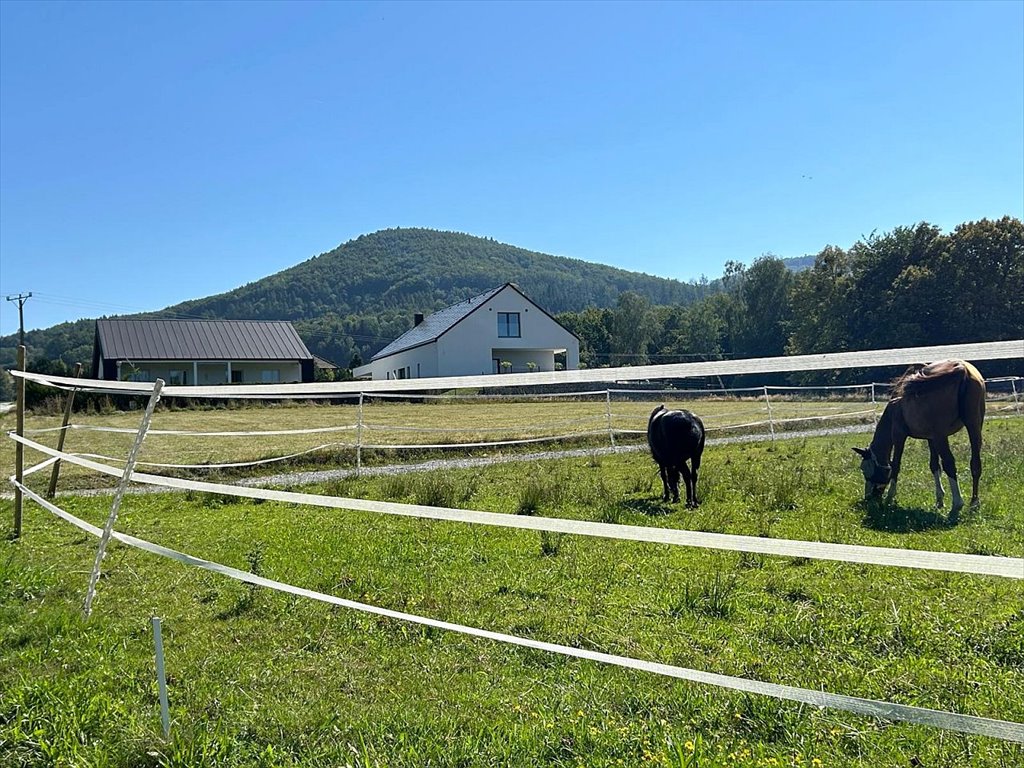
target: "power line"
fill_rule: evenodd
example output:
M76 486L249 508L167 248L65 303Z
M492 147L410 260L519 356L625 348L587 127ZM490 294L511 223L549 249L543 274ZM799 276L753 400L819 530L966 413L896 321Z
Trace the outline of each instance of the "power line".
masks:
M5 297L7 301L18 301L19 323L19 342L20 346L25 346L24 314L23 309L25 302L34 295L30 292L26 294L10 295Z

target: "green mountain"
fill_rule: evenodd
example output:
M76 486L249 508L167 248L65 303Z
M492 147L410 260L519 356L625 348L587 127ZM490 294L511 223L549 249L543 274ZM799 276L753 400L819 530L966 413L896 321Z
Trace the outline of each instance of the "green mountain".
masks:
M414 312L429 313L507 282L516 282L528 296L552 313L613 306L621 293L632 290L658 305L688 304L719 289L718 282L686 283L573 259L535 252L462 233L397 228L364 235L288 269L222 294L181 303L145 316L232 319L279 319L292 321L311 351L345 366L356 353L364 360L410 327ZM30 360L90 361L94 321L85 320L30 332L26 336ZM17 341L14 335L0 339L0 363L9 364Z

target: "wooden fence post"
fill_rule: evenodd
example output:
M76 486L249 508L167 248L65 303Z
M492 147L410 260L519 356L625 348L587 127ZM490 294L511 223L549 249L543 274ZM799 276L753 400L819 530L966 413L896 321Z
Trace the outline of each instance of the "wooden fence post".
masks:
M73 388L68 395L57 445L57 451L63 451L68 425L70 418L77 389ZM55 496L61 462L58 458L53 467L47 494L47 498L51 499ZM76 379L80 377L82 369L82 363L76 363L73 376Z
M20 538L22 531L23 495L20 487L24 478L24 445L18 440L15 450L15 476L18 484L15 489L14 512L14 528L13 535L15 539ZM16 432L19 437L24 437L24 428L26 389L25 377L18 377L17 390L16 417ZM18 368L23 374L26 370L26 349L25 345L19 345L17 355Z

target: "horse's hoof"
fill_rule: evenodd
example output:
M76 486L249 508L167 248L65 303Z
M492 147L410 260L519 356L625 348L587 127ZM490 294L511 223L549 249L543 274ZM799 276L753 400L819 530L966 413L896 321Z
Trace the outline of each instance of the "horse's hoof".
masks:
M972 498L970 505L971 510L974 511L978 510L980 507L980 498Z
M959 514L963 507L963 503L953 506L948 517L949 524L954 525L958 522L959 518Z

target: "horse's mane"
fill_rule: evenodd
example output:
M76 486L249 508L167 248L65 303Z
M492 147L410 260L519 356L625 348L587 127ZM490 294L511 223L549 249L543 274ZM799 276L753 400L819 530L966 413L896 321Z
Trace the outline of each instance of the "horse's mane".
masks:
M918 395L935 389L949 381L951 376L963 374L966 370L962 361L956 360L945 360L926 365L913 366L892 382L892 390L891 397L895 399L907 395Z

